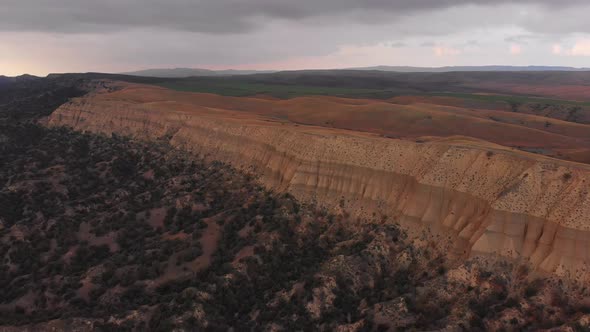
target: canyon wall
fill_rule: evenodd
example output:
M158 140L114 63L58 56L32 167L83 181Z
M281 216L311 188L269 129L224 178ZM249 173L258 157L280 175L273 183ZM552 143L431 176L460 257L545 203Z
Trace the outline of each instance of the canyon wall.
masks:
M442 242L450 244L450 256L462 258L481 253L496 253L512 258L527 257L537 269L583 280L590 279L588 265L590 258L590 166L542 157L463 137L432 138L416 141L392 139L351 131L300 125L279 119L209 107L198 107L173 100L144 101L126 92L137 88L148 94L153 87L127 86L118 91L92 93L63 105L46 120L47 126L68 126L77 130L108 134L115 133L141 139L167 139L173 146L229 163L236 167L254 171L265 185L278 191L289 192L303 201L316 201L335 210L341 207L367 217L384 215L418 234L417 230L428 229Z

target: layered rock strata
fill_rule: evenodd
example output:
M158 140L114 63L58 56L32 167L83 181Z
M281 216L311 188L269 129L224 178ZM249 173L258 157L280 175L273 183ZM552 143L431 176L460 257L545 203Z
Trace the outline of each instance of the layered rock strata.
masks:
M303 200L314 200L329 207L345 206L347 210L366 216L388 216L388 220L396 220L410 230L429 229L451 245L451 256L461 258L480 253L494 253L514 258L526 257L540 270L585 280L589 278L590 248L590 167L584 164L570 163L513 150L485 142L462 137L432 138L416 141L390 139L351 131L300 125L276 119L218 108L199 107L168 100L146 102L124 92L128 90L145 88L145 93L154 88L127 86L120 91L89 94L61 106L45 122L50 126L68 126L77 130L108 134L115 133L141 139L168 139L173 146L229 163L238 168L253 170L264 185L279 191L289 192Z

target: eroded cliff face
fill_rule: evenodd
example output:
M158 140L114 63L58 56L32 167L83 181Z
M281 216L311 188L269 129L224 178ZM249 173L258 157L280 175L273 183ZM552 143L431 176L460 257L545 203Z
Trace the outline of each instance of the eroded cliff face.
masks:
M125 94L125 89L158 89L127 85L122 91L94 93L61 106L47 120L48 126L69 126L77 130L108 134L115 133L142 139L165 138L177 147L231 164L238 168L253 170L268 187L291 193L301 200L314 200L328 207L337 209L342 206L363 216L385 215L417 234L423 229L429 229L444 243L448 243L451 255L459 259L481 253L495 253L514 258L527 257L537 269L585 280L590 279L588 267L590 260L590 195L589 190L590 168L583 164L569 163L512 150L484 142L458 137L442 139L427 138L422 142L391 139L350 131L299 125L275 119L217 108L197 107L172 100L146 102Z

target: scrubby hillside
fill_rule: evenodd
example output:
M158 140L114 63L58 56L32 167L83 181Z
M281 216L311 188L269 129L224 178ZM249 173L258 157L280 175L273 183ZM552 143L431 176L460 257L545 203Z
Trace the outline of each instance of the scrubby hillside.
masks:
M17 77L0 77L0 125L7 123L14 124L18 122L25 122L49 115L54 110L70 98L82 96L87 88L84 83L83 79L73 77L69 78L46 79L28 75L24 75Z
M184 155L163 143L141 144L124 139L81 134L63 129L46 129L29 125L14 127L3 142L0 163L0 238L2 257L0 268L0 323L7 331L21 329L23 323L39 329L168 330L174 327L189 330L284 330L384 330L392 328L436 329L446 327L470 329L532 329L588 323L583 290L526 275L526 267L503 264L489 266L475 260L451 268L429 242L410 242L397 226L378 217L354 223L345 212L333 216L314 206L301 205L290 196L273 194L253 183L252 178L218 162L210 163ZM578 295L575 299L563 295L565 291Z
M213 155L188 154L168 144L175 128L163 128L162 139L140 142L121 137L85 134L60 127L50 128L35 125L36 119L51 112L52 107L86 91L87 82L55 78L8 85L12 92L1 96L5 102L0 103L0 301L0 331L45 330L206 330L213 331L274 330L374 331L391 330L536 330L549 328L583 330L590 328L590 292L583 286L531 271L527 262L483 259L450 262L428 235L408 237L397 224L397 217L375 214L369 219L358 219L344 198L330 214L324 207L299 202L289 194L271 192L261 187L254 174L242 172L213 159Z

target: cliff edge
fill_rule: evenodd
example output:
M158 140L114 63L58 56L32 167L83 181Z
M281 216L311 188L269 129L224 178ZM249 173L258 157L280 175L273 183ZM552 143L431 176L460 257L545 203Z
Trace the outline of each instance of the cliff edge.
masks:
M185 102L180 98L167 98L167 89L137 85L118 84L118 89L105 89L71 101L61 106L46 121L47 126L68 126L77 130L108 134L115 133L141 139L166 139L176 147L229 163L238 168L254 171L265 185L276 190L289 192L303 201L314 200L328 207L341 208L366 216L387 216L389 220L396 220L409 230L430 229L443 242L450 244L451 256L462 258L481 253L494 253L513 258L526 257L537 269L585 281L589 279L590 245L590 167L584 164L562 161L519 151L479 140L455 136L443 138L428 137L412 140L392 139L373 134L341 129L302 125L280 118ZM158 95L156 99L145 96Z

